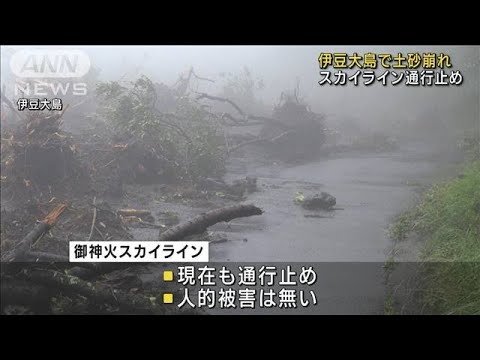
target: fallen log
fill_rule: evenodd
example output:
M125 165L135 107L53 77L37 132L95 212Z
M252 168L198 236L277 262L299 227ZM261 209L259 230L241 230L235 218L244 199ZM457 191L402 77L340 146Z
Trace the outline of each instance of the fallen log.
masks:
M175 226L159 234L159 241L173 241L180 240L190 235L198 234L204 232L209 227L217 223L230 221L236 218L253 216L254 215L261 215L264 211L253 205L250 204L246 205L238 205L212 210L197 216L187 222Z
M60 204L51 212L47 215L43 221L39 221L31 231L17 244L13 250L6 254L2 261L4 262L19 261L24 260L25 255L30 249L32 245L55 225L58 219L68 206L64 204Z

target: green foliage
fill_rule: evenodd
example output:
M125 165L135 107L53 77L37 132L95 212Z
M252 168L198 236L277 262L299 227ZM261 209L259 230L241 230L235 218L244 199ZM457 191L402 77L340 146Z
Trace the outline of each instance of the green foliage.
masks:
M390 292L386 295L384 303L384 315L398 315L397 312L395 305L395 299L392 293Z
M194 181L202 177L222 175L224 168L224 139L218 131L219 127L216 121L209 113L198 106L190 98L184 97L177 100L175 112L171 113L161 113L156 107L157 95L154 82L144 76L125 86L116 82L102 83L97 86L97 92L103 99L102 113L117 134L127 135L147 147L152 148L165 161L168 172L177 180Z
M401 241L406 240L408 236L411 231L415 230L415 220L419 211L419 207L415 207L399 215L394 223L390 227L388 230L388 234L390 238L396 241Z
M422 259L426 264L422 273L425 286L423 300L433 311L441 313L466 314L480 314L480 162L476 162L467 166L462 176L454 180L433 186L423 197L422 201L413 209L402 215L390 231L394 238L398 240L404 239L410 231L414 231L425 237L425 244L422 254Z
M160 118L155 112L155 89L153 84L147 77L142 77L131 84L133 86L128 88L121 85L117 82L101 83L97 86L97 94L103 96L103 108L104 114L113 126L115 131L130 134L138 139L142 139L148 134L156 134L160 132L161 128Z
M395 259L393 255L391 255L385 262L383 267L385 271L390 272L394 270L396 264Z

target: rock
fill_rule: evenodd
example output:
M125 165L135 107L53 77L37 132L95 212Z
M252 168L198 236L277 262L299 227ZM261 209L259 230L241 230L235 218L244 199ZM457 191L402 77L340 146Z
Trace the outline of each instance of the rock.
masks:
M302 207L309 210L328 210L332 208L332 207L336 205L336 198L333 196L325 192L321 192L320 194L315 194L314 196L305 198L302 203Z

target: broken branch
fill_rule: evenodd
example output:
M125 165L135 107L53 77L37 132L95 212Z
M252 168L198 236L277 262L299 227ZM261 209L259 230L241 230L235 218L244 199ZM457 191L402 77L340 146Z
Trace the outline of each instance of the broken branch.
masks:
M238 113L244 117L246 116L246 113L235 103L231 100L229 99L216 96L209 95L205 93L199 93L199 94L196 99L196 100L200 100L205 98L211 100L218 101L226 103L228 103L235 108L238 112Z
M215 80L210 79L198 76L194 71L192 67L191 72L191 73L196 79L210 82L215 83Z
M43 221L39 221L35 226L17 245L10 253L6 254L4 261L9 262L15 260L21 260L24 256L27 251L29 251L32 245L55 225L58 219L67 207L68 206L64 204L60 204L51 212L47 215Z

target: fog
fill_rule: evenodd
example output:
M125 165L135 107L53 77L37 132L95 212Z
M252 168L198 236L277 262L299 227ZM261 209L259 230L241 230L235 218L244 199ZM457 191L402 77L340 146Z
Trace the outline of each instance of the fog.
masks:
M143 74L156 81L171 85L184 73L193 67L198 75L216 80L215 84L202 82L200 90L213 93L221 89L221 74L238 74L247 66L255 80L263 80L264 88L256 92L256 96L264 102L267 108L272 108L279 98L282 91L293 90L298 84L301 96L311 107L313 111L330 115L330 120L345 116L353 118L365 126L388 130L408 130L411 126L414 133L418 125L452 134L478 128L479 70L479 48L462 46L447 47L431 46L76 46L71 48L82 49L89 55L93 66L100 71L99 79L104 80L134 79ZM322 52L373 53L424 52L444 53L451 56L452 69L460 70L464 78L462 86L435 87L375 86L319 86L318 56ZM8 78L8 55L19 48L2 48L2 78Z
M267 103L274 103L282 91L295 88L298 78L301 93L310 104L315 111L338 114L342 113L377 121L396 116L400 108L407 119L425 116L425 111L446 112L454 106L462 105L465 96L474 91L478 100L478 47L386 47L370 46L366 47L322 46L217 46L105 47L89 47L85 49L91 56L95 65L99 67L103 78L114 80L125 74L134 75L143 73L165 83L175 83L179 73L187 71L192 65L200 75L216 79L220 73L238 73L245 66L251 70L254 76L264 79L265 89L257 94ZM418 89L401 87L381 87L371 88L348 86L338 87L332 86L324 87L318 86L318 55L322 52L373 53L428 52L451 54L453 69L457 69L464 73L464 84L460 87ZM472 64L477 64L475 69Z

